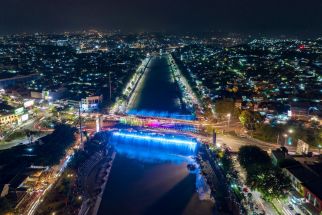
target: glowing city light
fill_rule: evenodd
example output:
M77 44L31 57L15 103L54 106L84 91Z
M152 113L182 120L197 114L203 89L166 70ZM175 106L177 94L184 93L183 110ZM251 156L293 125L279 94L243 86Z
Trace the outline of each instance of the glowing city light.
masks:
M116 132L112 134L118 136L122 136L126 137L135 138L147 140L163 141L167 143L185 144L191 145L195 145L196 143L197 142L183 140L177 139L173 139L158 137L151 136L145 135L141 136L143 135L132 134L128 134Z
M138 116L151 117L169 118L179 119L186 120L195 120L195 115L191 114L186 114L172 113L165 111L159 112L155 111L141 110L137 110L133 109L127 112L128 115Z

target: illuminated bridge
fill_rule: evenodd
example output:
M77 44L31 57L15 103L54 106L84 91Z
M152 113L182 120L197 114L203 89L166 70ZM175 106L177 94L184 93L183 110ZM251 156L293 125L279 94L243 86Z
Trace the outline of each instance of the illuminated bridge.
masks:
M128 115L132 115L142 117L162 118L168 118L182 120L195 120L196 118L197 117L193 114L182 114L174 112L174 113L169 112L165 111L157 111L139 110L135 110L133 109L127 112Z
M134 145L139 147L143 147L146 149L156 149L176 154L181 154L190 155L195 154L198 146L198 143L196 139L181 135L166 134L160 133L156 133L141 131L135 131L121 130L119 131L115 131L111 133L111 137L110 139L111 143L117 146L119 144L127 144Z

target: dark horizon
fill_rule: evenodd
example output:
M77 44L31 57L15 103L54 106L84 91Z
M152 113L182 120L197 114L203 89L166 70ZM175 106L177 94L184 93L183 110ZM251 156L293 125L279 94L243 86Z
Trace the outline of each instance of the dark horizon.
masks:
M81 0L77 1L67 0L69 1L57 0L54 2L35 0L24 1L18 0L5 0L0 3L0 34L7 34L27 32L57 32L85 30L91 29L106 30L121 29L127 31L154 31L189 32L211 31L232 32L247 34L260 33L278 35L283 34L303 37L310 36L317 36L321 35L322 31L320 24L322 20L322 1L316 0L310 0L303 4L301 0L286 0L282 2L275 0L267 2L259 2L255 0L249 0L246 2L235 0L218 0L184 1L178 0L174 2L169 0L154 0L153 2L146 0L133 1L125 0L118 1L114 0L97 0L89 1Z

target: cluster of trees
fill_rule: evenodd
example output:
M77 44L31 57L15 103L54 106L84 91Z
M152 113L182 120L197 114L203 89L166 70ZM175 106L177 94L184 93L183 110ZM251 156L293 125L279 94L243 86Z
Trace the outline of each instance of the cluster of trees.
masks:
M3 172L7 173L23 167L24 166L29 166L30 164L41 165L50 165L58 163L65 153L66 149L75 141L75 135L76 129L66 125L61 124L56 126L53 133L42 138L33 145L21 145L5 150L0 151L0 165L5 166L2 168L11 167ZM33 135L33 131L26 130L24 134L28 136ZM11 174L16 174L15 172Z
M302 125L297 125L299 126L293 126L294 134L293 133L294 139L300 139L306 142L311 145L316 146L320 145L322 142L322 128L316 127L306 127Z
M12 175L16 175L20 172L24 172L31 164L37 165L41 165L45 166L59 163L60 159L64 156L68 147L72 145L75 140L75 136L74 136L76 129L69 126L61 124L56 126L53 133L45 137L41 138L41 141L31 145L21 145L5 150L0 151L0 166L2 166L0 181L3 184L8 182L12 177ZM8 197L0 198L0 214L4 214L7 212L13 211L13 208L16 203L15 197L9 194ZM24 131L24 135L28 136L32 136L34 134L33 131L28 130Z
M263 196L266 200L270 200L278 198L285 198L288 192L291 187L290 179L284 174L280 168L273 166L273 165L269 156L267 153L256 146L244 146L239 149L238 158L240 165L247 171L247 178L246 183L251 189L258 190Z
M6 136L5 136L4 140L7 142L9 142L13 140L22 138L26 136L26 134L24 130L18 130L16 131L15 131L12 133Z
M53 188L47 194L43 201L39 206L35 214L38 215L44 215L53 214L53 210L57 214L75 214L81 206L82 201L79 197L79 193L77 191L78 187L76 185L77 179L76 172L69 169L67 169L63 174L61 178L55 183Z
M0 214L8 214L12 213L13 215L13 208L14 204L13 204L12 200L5 198L7 197L4 197L0 198Z
M226 173L231 172L233 169L233 164L231 159L230 152L228 151L224 151L222 157L221 156L221 161L223 165L223 168Z
M24 129L20 129L20 130L13 131L13 132L6 136L5 135L4 141L9 142L17 139L21 139L27 137L31 142L32 138L36 135L39 135L40 132L35 130Z
M282 134L286 133L291 138L293 143L294 143L299 139L303 140L304 141L313 146L317 146L322 143L322 129L319 127L308 127L304 125L304 123L290 120L287 124L283 125L278 125L264 124L262 123L255 126L255 130L253 134L255 138L265 141L272 142L276 142L278 138L279 135L279 141L284 141L282 135ZM287 132L290 130L294 131L291 133Z
M55 130L52 134L48 135L41 139L41 144L36 145L34 152L37 154L37 164L46 166L49 165L53 165L59 163L60 159L65 155L66 151L67 148L72 145L72 144L75 140L75 136L76 128L74 128L68 125L63 124L59 124L55 126Z
M265 141L272 142L276 142L279 135L280 137L284 133L288 133L288 129L294 131L288 135L292 138L293 142L299 139L304 141L313 146L318 146L322 141L322 129L318 126L308 126L304 124L304 122L299 121L291 120L286 124L272 124L274 123L264 124L263 121L263 117L257 112L249 110L242 110L239 115L239 119L242 124L245 128L249 130L253 130L253 136L258 139Z
M272 126L269 124L259 124L255 127L255 131L252 136L263 141L272 142L276 143L278 135L281 134L282 130L283 130L282 127L278 126Z
M256 112L249 110L242 110L239 115L239 119L243 126L248 129L251 130L255 130L255 128L261 125L263 121L263 117L257 112Z
M234 100L230 99L222 99L224 100L219 100L215 102L215 108L218 119L219 118L223 119L227 117L227 114L229 114L234 118L239 115L239 110L235 107L235 103Z
M74 155L70 161L67 168L63 174L62 178L58 182L55 186L47 196L42 204L36 214L49 214L53 211L57 211L59 212L63 211L68 215L71 211L75 212L75 208L80 208L82 201L78 198L82 191L82 186L78 183L80 183L80 179L78 174L78 170L81 165L94 154L99 151L106 149L106 144L102 143L103 140L97 135L91 139L85 142L84 150L78 149L80 150L75 151ZM72 173L72 177L68 176Z

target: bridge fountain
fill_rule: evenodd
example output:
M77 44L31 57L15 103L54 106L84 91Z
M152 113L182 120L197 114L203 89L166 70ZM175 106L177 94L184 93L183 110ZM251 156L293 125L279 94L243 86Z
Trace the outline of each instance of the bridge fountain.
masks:
M120 130L122 131L116 131L111 133L110 143L115 145L120 144L124 144L140 146L151 149L156 149L172 153L172 154L176 154L191 155L195 154L197 149L198 143L195 139L180 135L174 135L155 133L139 131L133 132L135 131Z

